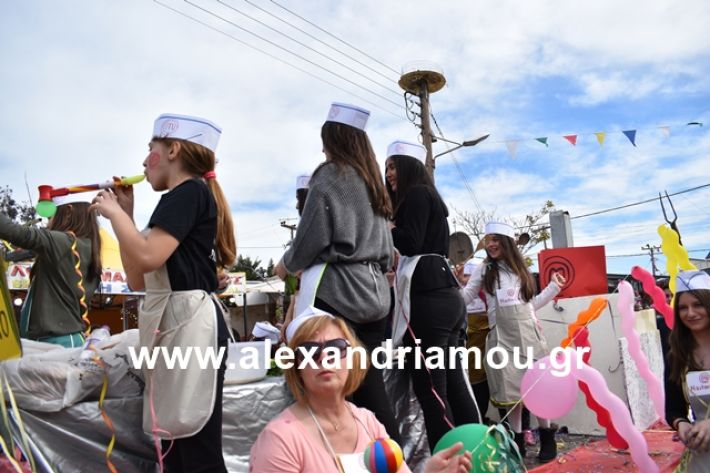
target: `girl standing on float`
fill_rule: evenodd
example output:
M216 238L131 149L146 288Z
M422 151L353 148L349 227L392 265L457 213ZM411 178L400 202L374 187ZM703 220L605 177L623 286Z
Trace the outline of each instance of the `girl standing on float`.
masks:
M403 336L404 345L414 348L416 339L421 340L420 348L423 354L431 347L440 347L444 354L445 369L428 369L424 366L414 367L417 360L412 354L408 355L406 366L411 376L414 391L423 410L428 442L432 451L441 437L455 425L480 422L480 416L460 358L449 360L449 349L459 346L460 333L465 324L466 306L460 293L458 283L447 262L449 243L448 210L435 187L422 162L426 155L426 149L418 144L395 140L388 148L385 172L386 187L394 208L394 217L390 226L395 247L401 255L397 273L397 297L393 338L399 338L402 316L408 317L408 327Z
M670 350L665 367L666 419L669 425L678 432L678 436L687 448L676 471L687 473L706 473L710 464L710 377L710 276L702 271L681 271L677 276L674 310L675 323L670 335ZM693 422L688 417L689 407L693 414Z
M150 219L147 231L140 233L132 221L132 193L101 191L91 206L110 220L120 245L121 255L129 286L134 290L145 289L146 295L139 314L140 346L173 349L191 347L204 353L226 347L229 336L223 313L213 293L217 288L216 266L224 267L234 263L236 249L231 214L215 173L215 150L222 131L216 124L202 118L164 113L155 122L148 156L143 163L147 179L155 191L165 191ZM145 370L146 388L144 395L143 427L146 432L163 438L163 450L168 450L165 462L169 472L226 472L222 451L222 392L226 359L225 355L219 368L201 369L193 356L186 369L168 370L160 356L154 370Z
M69 348L82 346L84 342L83 332L91 327L86 326L86 317L90 300L100 282L101 270L101 242L96 212L89 212L89 205L84 196L71 195L53 198L57 208L46 229L17 224L4 214L0 212L0 237L19 247L35 252L37 256L31 271L31 281L27 296L21 312L20 335L24 338L62 345ZM77 263L81 274L76 274Z
M275 273L281 278L303 271L294 314L295 319L312 305L319 309L344 318L369 351L379 346L385 338L390 301L390 292L385 274L391 266L394 251L387 221L391 214L391 208L371 144L364 129L370 114L367 110L347 104L333 103L321 131L322 144L326 159L312 174L305 206L293 242L275 268ZM369 370L363 383L353 395L353 402L374 412L391 437L399 442L399 427L395 420L385 389L381 370L373 366ZM287 326L286 331L287 339L291 336Z
M537 360L549 354L547 344L535 318L534 311L550 302L560 291L565 282L565 278L555 272L550 283L539 295L535 295L535 283L516 244L513 226L500 222L489 222L485 228L485 248L487 256L483 263L474 269L463 291L464 300L468 303L478 297L479 289L483 288L486 299L490 331L486 341L486 362L490 350L495 347L503 347L508 353L508 363L501 369L485 366L490 390L491 402L496 407L509 409L509 420L515 435L515 440L523 457L525 456L525 443L522 431L522 410L520 386L525 369L516 368L511 350L516 347L520 350L519 365L528 366L527 351L532 348L533 359ZM557 456L557 448L554 436L556 431L551 429L549 420L538 418L540 437L540 450L538 458L541 462L549 462Z

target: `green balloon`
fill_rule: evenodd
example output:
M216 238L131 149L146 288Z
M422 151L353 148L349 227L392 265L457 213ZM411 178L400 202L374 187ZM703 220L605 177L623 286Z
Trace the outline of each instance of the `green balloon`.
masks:
M52 218L55 214L57 209L56 204L52 201L39 201L36 208L38 214L43 217L48 218Z
M498 471L494 463L498 461L499 453L502 447L498 445L496 439L491 435L487 434L489 427L482 424L464 424L453 429L446 433L437 443L433 452L434 454L451 446L458 442L462 442L465 450L472 452L472 467L468 473L489 473L492 471Z

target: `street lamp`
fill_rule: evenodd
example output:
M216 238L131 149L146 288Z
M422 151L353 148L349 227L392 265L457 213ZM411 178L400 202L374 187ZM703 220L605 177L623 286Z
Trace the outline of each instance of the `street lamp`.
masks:
M476 145L487 139L491 135L487 134L478 138L471 140L464 141L460 143L440 137L434 137L438 140L444 141L450 143L455 144L456 146L434 156L434 160L439 157L457 150L463 147L471 147Z

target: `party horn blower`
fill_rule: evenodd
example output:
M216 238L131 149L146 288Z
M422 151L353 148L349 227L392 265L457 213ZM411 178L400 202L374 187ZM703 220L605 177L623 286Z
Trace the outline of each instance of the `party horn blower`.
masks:
M56 205L52 199L56 197L79 193L94 191L121 186L127 186L136 184L146 179L144 174L139 175L114 179L97 184L81 185L57 188L47 185L42 185L38 187L39 193L39 200L36 209L38 214L43 217L50 218L56 213Z

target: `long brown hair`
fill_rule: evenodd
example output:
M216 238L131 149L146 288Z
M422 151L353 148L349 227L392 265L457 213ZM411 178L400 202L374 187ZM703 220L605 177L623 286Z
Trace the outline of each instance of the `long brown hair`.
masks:
M88 239L91 243L91 260L89 264L89 275L85 275L86 279L92 280L100 276L102 271L101 252L101 241L97 216L97 211L88 211L90 204L87 202L77 202L69 204L59 205L55 214L47 226L47 230L66 232L72 232L76 238L83 238Z
M428 173L423 163L417 159L413 157L405 155L393 155L388 158L393 161L396 171L396 192L392 189L389 182L385 182L385 186L390 199L394 208L394 214L396 214L401 204L412 187L419 185L425 186L434 197L442 204L445 216L448 216L448 209L440 195L431 177Z
M392 214L392 207L383 183L383 179L376 161L376 157L367 134L363 131L350 126L339 123L326 121L322 127L321 134L324 149L334 164L341 166L350 165L364 181L367 188L373 210L375 214L389 219Z
M206 179L207 184L213 195L216 203L217 215L216 247L217 265L221 267L227 267L232 265L236 258L236 244L233 221L228 202L216 178ZM153 142L160 142L169 147L173 142L179 142L181 146L178 155L186 172L196 177L201 177L206 173L215 169L216 159L213 151L201 145L184 140L178 140L165 138L153 137Z
M670 380L678 385L682 385L682 378L686 370L693 371L703 370L696 362L693 354L698 345L691 331L680 319L679 298L681 293L675 294L674 313L674 326L669 336L670 346L670 350L668 354L668 360L670 364ZM706 312L710 315L710 290L706 289L698 289L687 291L692 295L698 299L705 308Z
M534 296L536 291L534 279L528 270L523 257L514 240L508 236L495 234L501 246L502 260L520 280L520 295L525 302L529 302ZM499 266L499 260L492 259L489 255L484 262L486 265L486 269L483 280L485 291L492 295L496 295L496 282L499 286L500 271ZM492 238L490 234L484 238Z

